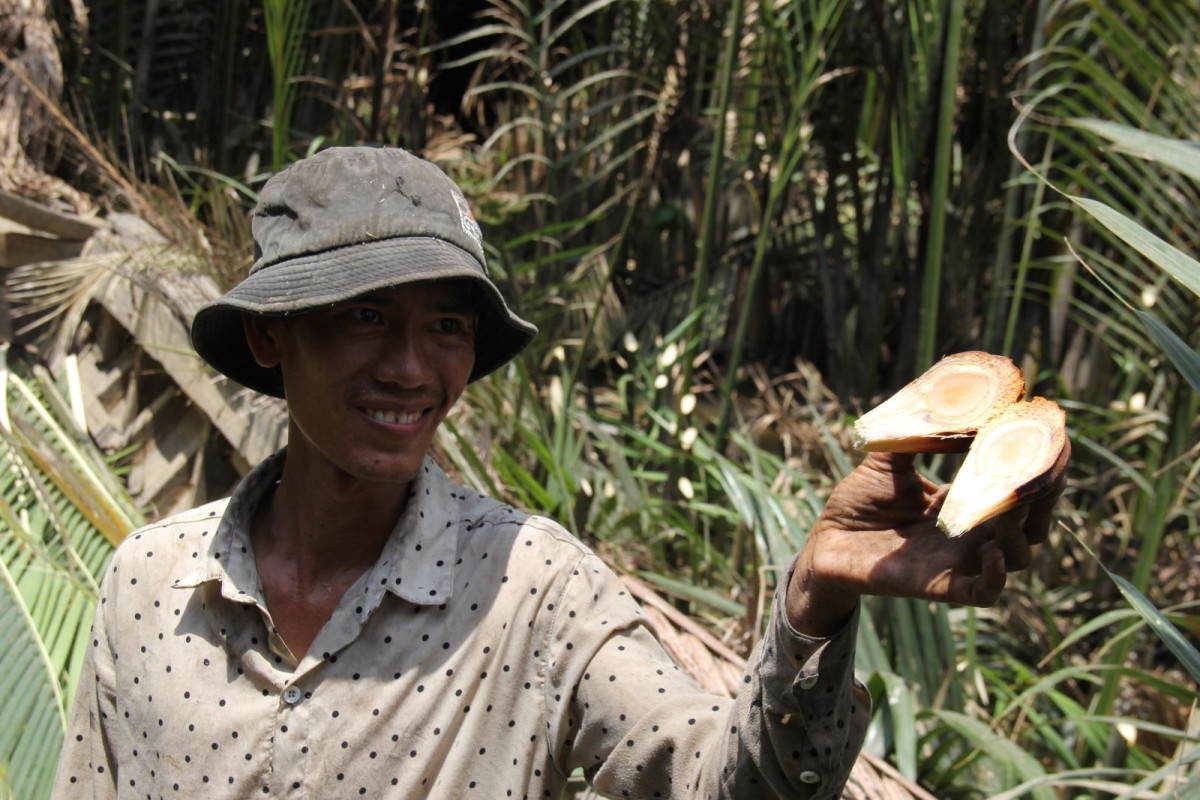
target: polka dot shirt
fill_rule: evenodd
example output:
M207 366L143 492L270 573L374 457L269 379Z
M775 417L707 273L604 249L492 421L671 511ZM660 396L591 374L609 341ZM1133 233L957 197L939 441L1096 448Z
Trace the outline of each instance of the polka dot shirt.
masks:
M279 479L282 451L249 473L230 499L187 512L134 533L121 545L105 578L56 780L54 798L282 797L289 798L556 798L577 766L599 791L617 797L837 797L861 745L869 715L868 696L851 675L856 620L830 639L815 640L790 631L776 597L770 630L754 653L737 700L704 694L671 661L622 583L591 551L559 526L455 485L428 458L379 560L349 589L304 656L296 660L275 631L256 570L248 528L257 500Z

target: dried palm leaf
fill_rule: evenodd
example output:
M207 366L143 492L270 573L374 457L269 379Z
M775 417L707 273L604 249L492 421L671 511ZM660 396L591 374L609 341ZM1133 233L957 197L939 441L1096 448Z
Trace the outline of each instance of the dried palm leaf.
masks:
M76 213L85 214L95 210L91 200L61 180L43 172L50 158L51 147L62 134L53 114L43 98L58 98L63 88L63 70L52 27L49 4L44 0L0 0L0 49L11 55L3 58L4 69L0 73L0 187L51 205L65 205ZM72 0L77 19L81 18L79 0Z

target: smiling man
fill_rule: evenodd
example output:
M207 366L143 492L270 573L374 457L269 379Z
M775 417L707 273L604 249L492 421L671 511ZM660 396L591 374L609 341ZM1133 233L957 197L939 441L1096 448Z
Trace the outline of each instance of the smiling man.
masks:
M196 315L192 337L199 355L231 379L288 402L289 444L246 475L230 498L151 525L123 542L105 579L57 779L54 797L557 798L577 767L599 791L618 797L837 797L862 744L870 700L851 674L860 595L891 594L986 605L998 598L1008 569L1024 568L1047 530L1052 501L1021 508L966 536L947 541L933 525L944 491L917 475L910 456L872 456L839 485L776 594L771 620L734 700L704 694L672 664L618 578L584 545L559 526L452 483L427 455L437 429L468 383L502 366L529 342L536 330L511 312L488 276L480 232L460 191L437 167L398 149L334 148L300 162L267 181L252 219L257 258L247 279Z

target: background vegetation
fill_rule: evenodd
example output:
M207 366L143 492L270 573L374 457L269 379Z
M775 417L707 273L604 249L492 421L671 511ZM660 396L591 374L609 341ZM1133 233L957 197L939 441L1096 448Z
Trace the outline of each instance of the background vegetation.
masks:
M651 581L741 649L754 640L774 578L801 543L830 486L854 464L845 433L854 416L945 353L975 348L1008 354L1024 368L1031 388L1065 406L1075 453L1061 524L997 608L977 612L902 601L873 602L862 631L858 664L877 701L868 746L940 797L1196 797L1196 615L1200 578L1197 404L1200 397L1197 132L1200 128L1200 8L1195 1L901 0L491 2L83 1L53 7L64 113L87 133L90 149L63 132L43 137L42 163L111 209L135 209L229 284L245 271L251 253L244 216L263 180L282 165L326 145L365 142L405 146L441 163L470 194L506 292L543 334L510 369L476 386L439 441L444 456L472 484L565 522L619 565ZM104 501L70 490L62 506L42 472L76 474L64 464L28 464L30 430L5 424L4 598L0 637L5 643L3 680L37 725L7 707L0 752L15 797L43 795L81 646L112 519L131 526L139 515L94 468ZM12 373L9 416L35 424L55 385L22 393ZM97 464L77 430L43 453L74 443L80 464ZM956 463L934 457L923 467L947 480ZM33 48L29 37L5 45L11 56Z

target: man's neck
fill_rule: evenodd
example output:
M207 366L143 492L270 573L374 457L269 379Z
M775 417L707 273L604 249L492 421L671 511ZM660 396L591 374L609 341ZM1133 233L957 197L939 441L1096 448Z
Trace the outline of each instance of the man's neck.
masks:
M276 489L264 496L253 518L251 534L256 564L267 605L276 629L296 659L302 658L347 590L376 562L406 504L410 484L374 483L358 480L344 473L306 467L304 458L294 459L289 456Z
M295 572L294 578L303 584L352 571L364 572L378 557L405 506L411 484L391 484L362 481L327 465L311 466L290 457L285 461L282 475L275 491L264 498L255 516L252 535L256 553L260 561L266 555L289 564Z

